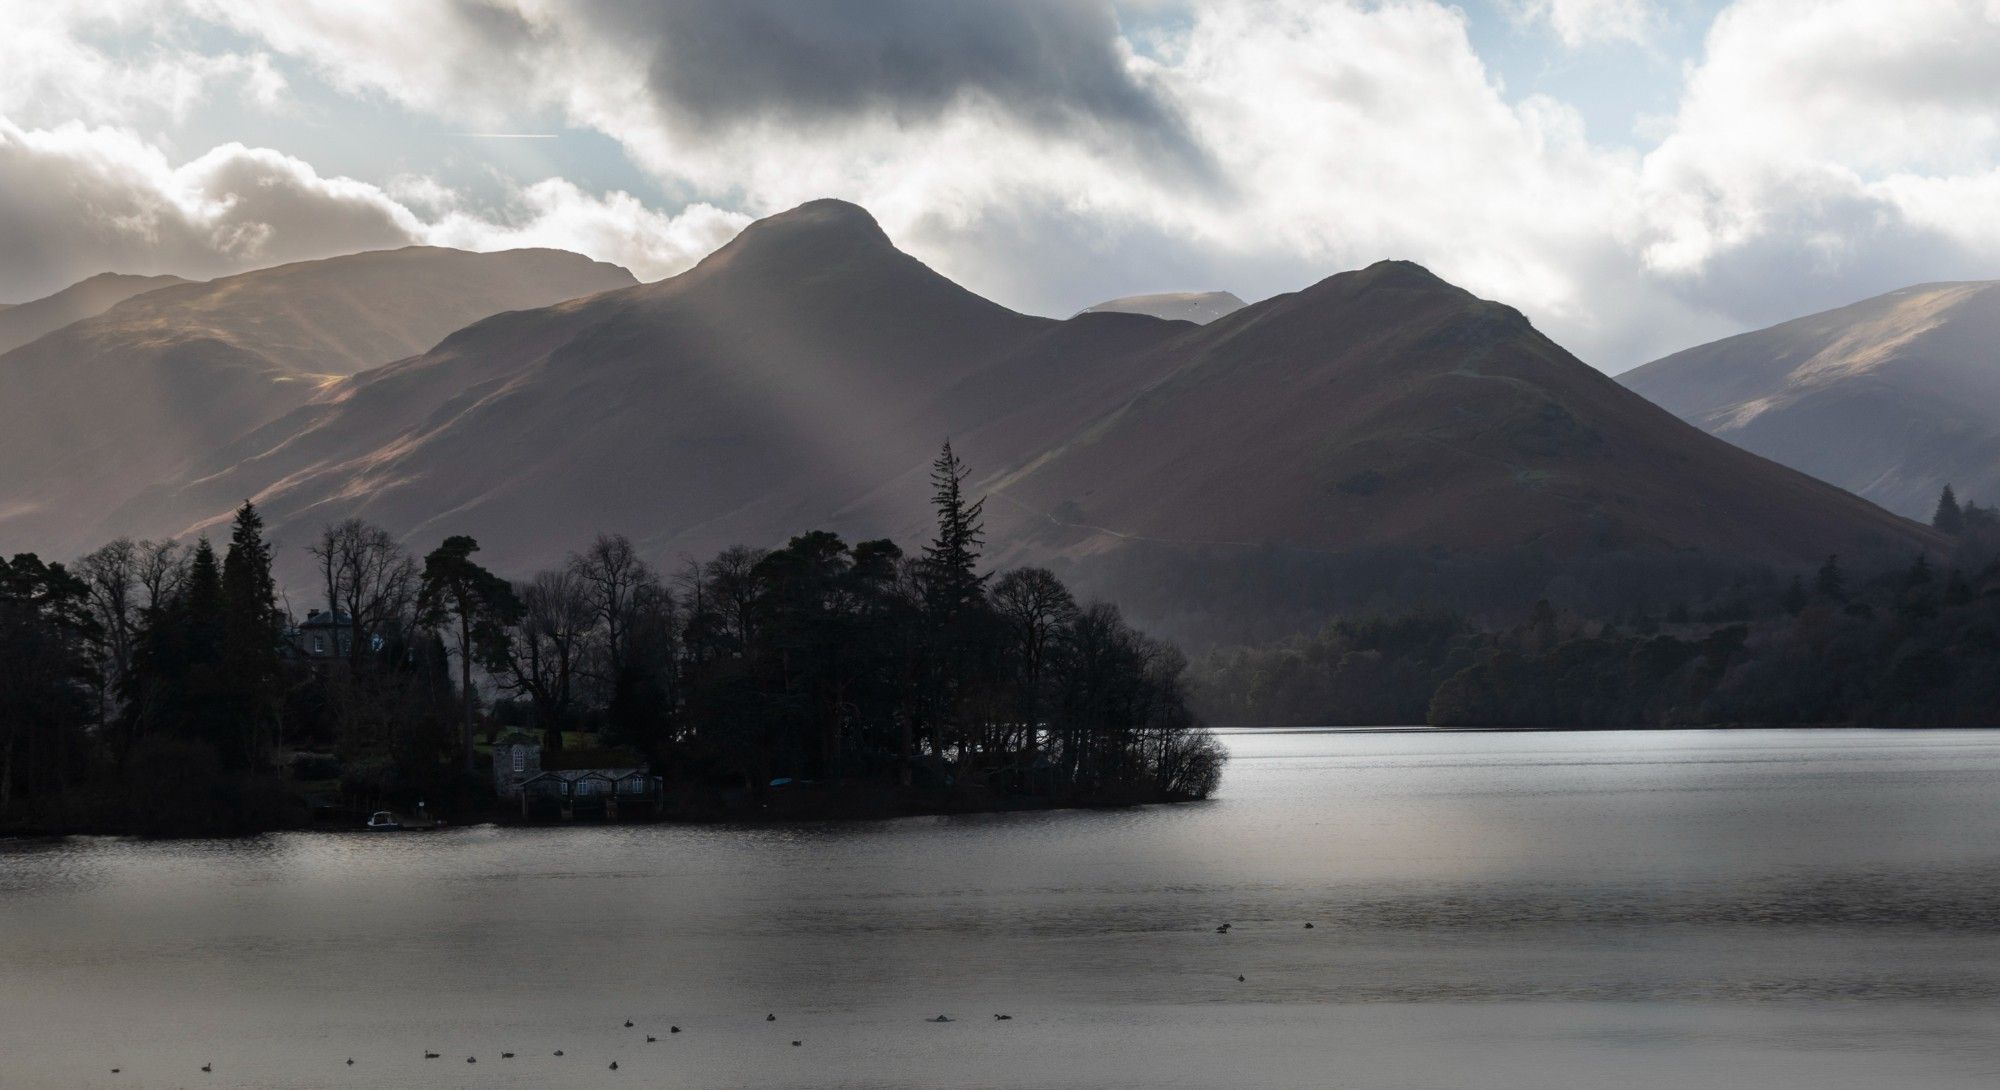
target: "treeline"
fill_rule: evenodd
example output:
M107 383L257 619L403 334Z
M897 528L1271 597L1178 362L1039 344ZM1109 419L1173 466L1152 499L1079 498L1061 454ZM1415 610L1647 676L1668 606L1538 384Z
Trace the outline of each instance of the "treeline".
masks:
M1699 607L1683 605L1595 620L1540 604L1516 626L1490 628L1453 614L1338 621L1313 638L1212 654L1193 673L1196 710L1218 722L1335 725L1422 723L1443 726L1622 728L1731 725L1931 727L1996 725L1994 694L2000 691L2000 560L1940 571L1920 556L1908 568L1851 581L1833 557L1811 578L1796 578L1775 593L1743 590Z
M754 797L774 781L950 795L969 806L1017 795L1075 804L1201 798L1217 785L1223 753L1188 709L1180 654L1134 631L1108 603L1080 604L1052 573L1031 567L994 575L980 571L981 507L962 496L965 468L946 446L935 467L938 535L915 556L884 540L855 543L814 531L771 551L741 547L661 573L619 535L601 535L561 566L513 583L479 565L475 540L457 535L418 559L385 531L356 519L330 525L310 544L319 606L302 619L279 597L259 514L246 503L221 556L208 544L117 541L67 567L24 554L0 565L0 819L17 827L133 829L168 832L274 827L302 820L304 792L366 806L426 801L461 813L491 798L476 749L482 733L509 727L538 731L550 750L579 735L644 757L671 783Z

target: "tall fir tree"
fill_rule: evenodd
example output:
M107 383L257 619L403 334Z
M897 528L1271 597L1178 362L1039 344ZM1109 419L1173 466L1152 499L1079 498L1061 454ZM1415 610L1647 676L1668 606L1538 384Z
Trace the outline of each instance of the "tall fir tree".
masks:
M239 720L230 737L218 739L220 754L230 765L247 766L277 744L283 622L277 605L270 547L263 537L263 519L248 501L236 513L229 546L220 569L224 616L221 679Z
M983 539L983 499L967 504L962 487L970 472L947 440L932 467L933 503L937 513L938 533L924 550L922 560L926 601L934 615L946 618L961 615L974 603L983 602L986 577L976 571Z
M1815 583L1815 592L1820 596L1833 601L1844 602L1847 598L1845 576L1839 565L1837 555L1829 555L1818 571Z
M1951 536L1961 534L1964 529L1964 515L1951 486L1948 482L1941 491L1931 522L1932 527Z

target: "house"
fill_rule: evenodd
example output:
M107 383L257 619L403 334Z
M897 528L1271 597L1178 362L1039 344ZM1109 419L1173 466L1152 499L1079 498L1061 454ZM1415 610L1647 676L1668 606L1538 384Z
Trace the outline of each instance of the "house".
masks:
M518 799L524 817L535 807L552 808L564 818L573 817L578 810L599 811L615 819L621 808L637 803L651 804L657 812L664 795L663 779L651 773L648 763L633 752L611 749L565 750L545 754L537 736L525 732L510 731L495 739L491 748L495 790L500 797Z
M311 609L305 620L291 630L291 642L301 656L316 659L342 659L348 657L352 649L352 624L347 614L331 611Z

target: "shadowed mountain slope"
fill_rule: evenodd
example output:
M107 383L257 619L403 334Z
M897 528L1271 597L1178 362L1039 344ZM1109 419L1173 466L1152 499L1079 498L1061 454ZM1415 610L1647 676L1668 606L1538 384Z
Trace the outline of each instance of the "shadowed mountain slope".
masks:
M1927 519L1943 485L1952 483L1959 495L1989 504L2000 500L2000 281L1921 285L1677 353L1622 374L1619 381L1680 417L1736 445L1851 490L1901 514Z
M1205 324L1242 308L1245 304L1240 298L1226 291L1213 292L1175 292L1128 296L1099 303L1084 309L1081 314L1104 313L1121 313L1140 314L1168 320L1177 320Z
M533 306L634 283L627 271L558 250L527 250L488 254L415 247L275 267L203 283L184 283L146 292L0 356L0 465L0 532L12 542L62 555L92 543L102 516L150 484L180 473L194 456L283 414L342 376L422 350L464 324L501 311Z
M1130 539L1334 550L1384 548L1463 551L1530 550L1554 557L1601 551L1693 550L1773 564L1802 565L1832 552L1870 554L1918 548L1928 539L1920 529L1837 489L1710 440L1570 356L1510 308L1478 299L1407 262L1384 262L1239 311L1168 347L1175 358L1156 385L992 487L1026 510L1058 511L1081 532L1069 550L1111 549Z
M1287 550L1336 564L1363 557L1503 559L1485 572L1494 598L1533 601L1549 578L1608 556L1693 557L1719 565L1807 566L1829 553L1909 557L1936 537L1857 498L1703 435L1569 356L1508 307L1481 301L1408 263L1388 262L1240 310L1206 326L1110 312L1057 321L1021 315L971 294L895 248L864 210L819 200L760 222L682 276L475 322L422 354L340 380L122 508L98 533L213 530L245 496L260 503L295 573L318 526L353 513L383 524L421 551L451 532L476 535L495 569L518 575L558 560L596 530L622 530L662 562L740 542L770 545L811 526L918 545L929 530L927 465L946 436L980 473L996 562L1049 561L1080 572L1161 571L1162 558L1257 568L1276 593L1303 600L1301 586L1267 559ZM1191 590L1183 580L1158 579L1141 619L1182 609L1175 595L1230 596L1233 573Z
M694 269L672 279L473 324L424 354L331 385L308 403L209 458L177 487L159 491L120 514L120 524L191 530L252 495L287 539L299 540L331 516L355 511L421 541L455 531L478 535L497 565L518 569L552 560L594 528L620 529L661 556L783 536L809 524L880 534L890 518L922 520L927 489L920 472L946 434L979 432L995 451L1027 452L1110 407L1141 381L1120 370L1135 352L1189 328L1121 314L1065 323L1018 314L971 294L894 248L867 212L842 202L818 201L753 225Z
M46 297L0 309L0 353L4 353L79 320L100 314L114 305L134 296L160 288L187 283L183 278L168 275L150 276L104 273L89 278Z

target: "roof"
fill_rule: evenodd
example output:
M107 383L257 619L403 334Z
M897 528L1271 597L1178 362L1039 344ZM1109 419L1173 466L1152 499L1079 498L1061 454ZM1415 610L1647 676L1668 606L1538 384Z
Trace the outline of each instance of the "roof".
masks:
M594 748L590 749L543 750L541 757L542 768L551 771L604 769L609 768L635 768L644 772L649 766L645 759L634 751L618 748Z

